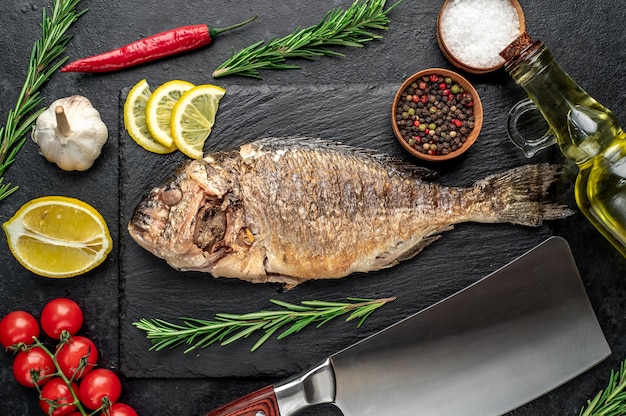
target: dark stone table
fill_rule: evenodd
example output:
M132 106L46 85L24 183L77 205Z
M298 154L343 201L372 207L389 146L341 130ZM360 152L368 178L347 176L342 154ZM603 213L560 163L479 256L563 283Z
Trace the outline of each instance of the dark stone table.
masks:
M234 76L215 80L210 73L236 49L316 23L332 7L349 7L351 1L221 1L133 2L86 0L81 6L90 9L70 31L75 35L66 50L71 59L87 56L169 28L204 22L220 28L258 14L258 21L223 36L206 49L116 73L97 75L55 73L43 91L48 106L54 99L79 93L90 99L109 128L109 139L95 165L88 172L64 172L38 155L36 145L28 140L4 178L21 189L0 204L0 222L6 222L22 204L35 197L58 194L79 198L99 209L109 226L116 246L104 264L88 274L59 281L36 276L22 268L9 253L4 233L0 233L0 316L20 308L38 316L43 305L53 297L66 296L78 301L86 313L82 333L93 339L100 351L99 365L123 375L123 401L135 407L140 415L199 415L225 402L318 363L322 358L442 299L495 270L554 234L568 240L593 306L614 354L609 359L550 393L510 413L514 415L575 415L591 395L606 385L609 374L626 356L625 261L580 214L534 229L509 225L461 224L415 258L391 269L331 282L310 282L285 293L276 285L258 285L175 271L135 245L125 229L132 210L145 192L169 176L184 159L180 152L163 157L142 151L125 133L120 109L129 87L145 77L153 88L172 79L183 79L196 84L214 83L227 89L206 151L229 149L262 136L297 135L322 137L385 151L405 160L438 170L443 183L460 186L502 169L527 163L527 159L506 139L506 112L525 95L503 70L486 75L464 74L477 88L485 109L485 123L477 144L457 161L431 166L410 157L395 140L389 121L392 95L406 77L429 66L453 69L438 50L435 32L436 18L443 1L404 1L391 14L391 25L383 40L370 42L363 48L336 49L347 57L297 61L301 70L263 72L261 81ZM397 300L373 314L360 329L341 320L277 341L273 339L251 354L252 338L225 347L215 346L185 354L179 349L152 353L143 334L131 325L144 316L175 320L182 315L208 319L218 312L242 313L271 308L270 298L296 302L307 299L340 300L348 296L371 297L397 296ZM623 26L626 14L619 0L576 2L523 0L528 32L545 42L561 65L596 99L613 110L622 123L626 122L626 34ZM0 117L3 121L14 104L23 81L32 44L38 38L42 7L52 3L3 0L0 21L5 39L0 42ZM11 373L11 354L0 354L0 415L40 415L35 391L16 384ZM556 148L538 155L533 161L564 162ZM570 184L563 184L564 190L554 197L575 207ZM307 415L340 414L330 405L302 412Z

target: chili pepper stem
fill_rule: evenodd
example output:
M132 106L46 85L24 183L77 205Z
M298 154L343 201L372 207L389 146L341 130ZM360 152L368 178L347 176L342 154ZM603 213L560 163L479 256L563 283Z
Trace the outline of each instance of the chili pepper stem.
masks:
M255 20L258 16L258 15L253 16L253 17L239 23L223 28L210 28L209 31L211 38L215 37L221 33L240 27L249 23Z

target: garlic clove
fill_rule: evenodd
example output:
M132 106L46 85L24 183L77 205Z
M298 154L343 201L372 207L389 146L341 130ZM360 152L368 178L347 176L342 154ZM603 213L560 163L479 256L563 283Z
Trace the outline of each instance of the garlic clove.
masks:
M38 144L40 153L49 161L57 164L61 169L83 171L89 169L100 155L103 146L108 138L108 129L100 117L99 113L87 98L79 95L59 99L52 103L38 118L31 135L33 141Z

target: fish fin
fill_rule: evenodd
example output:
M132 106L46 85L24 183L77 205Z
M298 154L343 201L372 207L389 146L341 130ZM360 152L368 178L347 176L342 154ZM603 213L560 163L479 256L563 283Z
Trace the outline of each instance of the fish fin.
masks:
M415 256L428 246L438 240L443 236L439 234L437 235L430 236L423 239L417 244L412 247L401 255L397 260L400 261L404 261L409 259ZM450 230L454 227L452 225L440 231L446 231Z
M478 214L479 218L471 218L480 222L508 222L521 225L532 226L540 226L544 221L564 218L574 213L567 206L556 203L549 199L549 189L557 180L562 172L560 166L546 163L531 165L525 165L497 174L489 176L476 182L472 190L473 194L480 195L482 208Z
M278 283L282 285L282 289L285 291L291 290L308 279L303 279L295 277L283 275L273 274L268 274L263 282L270 283Z
M416 179L427 181L431 181L435 180L439 177L439 173L433 170L394 158L387 154L376 150L351 146L338 141L327 140L320 138L289 136L287 137L266 137L246 145L248 149L254 149L255 152L260 151L278 151L304 149L321 152L330 151L328 152L348 154L354 157L373 160L394 169L399 173L405 176L410 175Z
M400 262L407 260L419 254L422 250L442 237L439 233L438 235L429 236L422 239L416 244L407 248L406 250L399 255L392 258L385 255L377 257L377 266L372 267L375 270L383 269L395 266ZM438 231L442 232L451 230L454 227L451 225Z

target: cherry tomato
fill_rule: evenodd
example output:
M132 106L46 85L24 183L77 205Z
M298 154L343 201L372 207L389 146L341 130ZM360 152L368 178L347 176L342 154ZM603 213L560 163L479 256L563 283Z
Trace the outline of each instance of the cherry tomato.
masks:
M71 300L66 298L56 298L47 303L44 307L41 314L41 326L46 335L54 339L59 339L63 330L67 330L72 335L76 334L83 324L83 313L78 304Z
M97 363L98 357L98 352L94 343L88 338L81 336L73 336L67 343L63 343L57 351L57 361L63 373L68 379L73 377L73 379L77 380L89 373Z
M33 337L39 337L40 333L39 325L36 319L30 314L24 311L13 311L6 315L0 322L0 343L4 348L8 348L21 342L28 344L33 343Z
M113 404L110 409L110 412L108 416L138 416L137 412L130 406L126 404L117 402L119 403L117 403Z
M56 370L53 360L41 347L34 347L25 351L20 351L15 357L13 364L13 373L16 380L21 384L27 387L34 387L31 370L39 371L37 384L40 386L50 380L45 376L54 373Z
M122 388L120 380L116 374L110 370L102 368L98 368L86 375L80 384L78 394L79 399L84 406L92 410L95 410L101 407L103 398L107 397L110 403L115 403L119 398L121 394Z
M76 406L70 390L63 380L59 377L57 377L52 379L42 387L40 399L39 403L41 408L46 415L55 416L65 416L76 410ZM53 401L56 407L52 412L49 408L53 407L49 401ZM77 389L76 383L72 383L72 388L75 392Z

